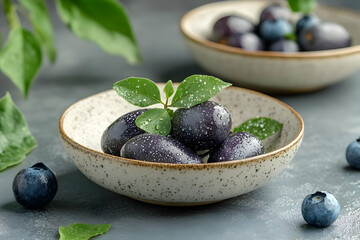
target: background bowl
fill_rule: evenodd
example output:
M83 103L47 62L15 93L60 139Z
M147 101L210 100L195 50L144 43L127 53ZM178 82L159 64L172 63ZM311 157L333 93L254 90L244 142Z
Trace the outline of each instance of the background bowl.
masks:
M274 142L276 150L249 159L218 163L189 165L185 164L170 164L147 162L117 157L103 153L100 146L101 135L108 125L120 116L137 108L124 100L112 90L97 94L79 101L68 108L62 115L59 121L60 135L65 149L80 171L92 181L105 188L117 193L146 202L167 205L196 205L214 202L234 197L256 189L267 182L273 177L282 171L295 155L302 141L304 128L302 119L292 108L276 99L253 91L230 86L212 99L222 104L231 114L234 127L248 119L258 116L264 116L273 118L284 124L283 130L278 138ZM158 85L163 88L163 84Z
M360 15L347 10L322 6L318 6L315 14L323 21L329 21L341 24L351 33L353 46L341 49L294 53L282 53L261 51L255 52L245 51L241 49L223 45L209 40L211 36L212 27L216 20L225 15L238 13L248 17L256 23L263 8L271 3L270 1L225 1L204 5L193 10L184 15L180 22L180 28L186 43L195 60L205 69L212 74L241 86L267 92L280 93L293 93L313 91L330 85L345 79L360 68L360 29L357 25L360 21Z

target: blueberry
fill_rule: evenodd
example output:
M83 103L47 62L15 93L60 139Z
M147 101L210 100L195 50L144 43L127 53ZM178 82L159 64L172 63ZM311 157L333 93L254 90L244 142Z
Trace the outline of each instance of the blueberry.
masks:
M227 44L230 46L241 48L248 51L257 51L264 50L264 44L263 42L256 34L252 33L247 33L243 34L238 34L229 36L228 39Z
M304 31L309 28L316 24L317 24L321 21L314 15L305 15L297 21L296 26L296 33L299 37L299 34L303 31Z
M210 154L208 161L209 163L236 160L247 158L259 155L264 153L264 147L262 143L258 138L251 134L246 132L240 132L232 134L226 138L224 142L216 149Z
M299 51L299 47L297 43L298 42L292 41L294 40L281 39L269 45L269 51L286 52L297 52Z
M136 136L128 141L124 144L121 150L121 157L139 160L154 162L170 163L183 164L199 164L203 162L200 157L188 147L172 138L160 135L146 134Z
M55 174L46 166L40 162L26 169L21 170L15 177L12 186L15 197L18 203L19 203L25 207L33 209L41 208L52 200L56 194L58 186Z
M263 9L263 10L260 15L260 23L261 23L267 20L273 21L275 20L282 19L287 21L290 20L291 15L291 11L287 7L279 5L280 4L272 4Z
M250 20L245 17L237 15L229 15L231 16L226 16L221 18L217 21L216 22L213 27L213 40L217 42L231 35L237 34L241 34L245 33L252 32L255 30L255 26Z
M210 101L208 101L187 109L182 108L175 110L172 121L172 129L171 136L181 142L195 150L205 150L214 148L223 142L230 133L231 125L231 119L230 115L224 107L217 103Z
M269 42L274 42L279 40L283 38L287 35L292 33L293 31L292 25L288 22L287 21L282 19L278 19L273 21L267 20L263 22L260 26L259 32L261 37L266 41Z
M351 45L351 38L349 32L342 26L338 24L334 23L327 22L323 22L312 26L299 35L299 44L302 50L307 51L314 51L334 49L348 47Z
M360 136L357 140L350 143L346 150L346 159L350 166L354 167L355 168L360 169Z
M340 210L340 206L336 198L330 193L326 191L317 191L316 193L307 195L303 201L301 209L302 209L302 214L305 221L310 225L317 227L326 227L333 223L337 219Z
M135 121L137 117L146 111L146 109L139 109L141 110L136 110L123 115L113 122L104 132L101 139L101 145L103 152L113 155L118 156L120 155L120 151L122 147L128 140L137 135L145 133L146 132L136 126Z

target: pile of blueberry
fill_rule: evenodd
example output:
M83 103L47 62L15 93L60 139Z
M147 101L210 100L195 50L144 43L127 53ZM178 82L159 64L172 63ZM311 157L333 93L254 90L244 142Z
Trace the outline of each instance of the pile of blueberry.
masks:
M101 145L104 152L113 155L138 160L167 163L188 164L201 164L206 157L208 163L235 160L259 155L264 153L264 147L261 141L253 135L245 132L241 132L230 134L231 126L231 117L228 111L220 104L211 101L207 101L190 108L180 108L175 111L171 122L172 128L170 136L165 136L146 133L136 126L135 120L140 115L146 111L146 109L137 110L126 114L120 117L115 121L104 131L101 141Z
M293 25L291 21L292 14L289 8L278 4L273 4L266 7L261 13L259 20L259 24L255 25L252 21L245 17L240 15L231 15L225 16L216 21L213 27L213 41L250 51L261 51L266 50L270 51L285 52L314 51L334 49L348 47L351 45L351 37L348 31L342 26L336 23L328 22L322 22L314 15L306 15L302 17Z

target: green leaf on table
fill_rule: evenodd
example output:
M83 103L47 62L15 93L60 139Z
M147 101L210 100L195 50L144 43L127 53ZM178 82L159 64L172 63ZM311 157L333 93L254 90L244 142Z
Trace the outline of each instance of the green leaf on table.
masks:
M202 75L193 75L188 77L180 83L178 87L172 100L171 107L189 108L196 105L206 101L217 94L223 89L232 85L229 83L224 82L218 78L212 76Z
M172 82L170 79L166 84L164 88L164 91L167 98L169 98L173 95L174 91L173 84L172 86Z
M50 19L45 2L45 0L20 0L20 3L29 11L30 19L37 37L38 36L41 43L44 47L51 62L54 62L56 58L56 48L55 48L53 32Z
M40 46L36 38L28 31L20 27L18 27L11 30L8 41L3 48L0 53L0 68L3 73L10 78L15 85L19 88L25 97L27 96L33 79L35 76L41 65L42 59L42 55Z
M170 134L171 128L171 118L167 110L165 109L160 109L156 108L154 109L150 109L145 112L139 116L137 118L135 122L138 127L151 134L158 134L166 136Z
M316 0L288 0L288 3L290 7L293 12L300 12L304 14L309 14L316 8L317 4L316 5Z
M113 85L113 89L122 97L130 103L134 105L142 107L146 107L154 104L161 103L160 91L156 84L152 81L148 79L144 78L139 78L131 77L126 79L118 81Z
M29 131L28 126L24 117L13 102L9 93L7 93L4 97L0 98L0 171L2 171L9 167L16 165L22 162L26 155L33 150L36 146L36 141Z
M129 63L137 63L141 61L140 53L127 16L125 11L118 1L112 0L56 0L58 13L63 21L78 37L95 43L99 46L106 52L110 54L119 55L123 56Z
M279 122L273 119L265 117L259 117L257 118L253 118L246 121L234 129L233 132L248 132L254 135L261 140L263 140L275 134L282 129L283 125Z
M87 240L95 236L106 233L110 228L112 226L109 224L104 224L94 225L79 223L74 223L74 224L67 226L60 226L59 229L60 239L58 240Z

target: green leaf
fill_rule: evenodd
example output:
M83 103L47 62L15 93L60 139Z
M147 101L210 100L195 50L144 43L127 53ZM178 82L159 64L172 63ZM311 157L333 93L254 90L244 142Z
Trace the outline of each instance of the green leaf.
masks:
M116 82L113 86L114 90L122 97L130 103L134 105L142 107L146 107L154 104L161 103L161 98L159 89L156 84L152 81L148 79L144 78L139 78L132 77Z
M171 109L166 109L171 119L173 117L174 113L175 112Z
M288 0L288 3L290 7L293 12L300 12L306 15L306 14L310 14L316 7L317 6L316 1L317 0Z
M118 1L111 0L56 0L58 12L64 23L80 38L94 42L106 52L110 54L119 55L123 56L129 63L137 63L141 61L140 53L127 16L125 11Z
M30 20L32 24L36 34L39 38L41 43L44 47L51 62L54 62L56 58L56 50L54 42L54 38L50 18L46 7L45 0L20 0L20 3L29 11L30 15Z
M288 40L297 41L297 35L296 37L295 33L291 33L287 34L283 37Z
M259 117L257 118L253 118L246 121L239 126L234 129L233 132L248 132L254 135L260 139L261 140L263 140L275 134L282 129L283 126L284 125L273 119L265 117Z
M42 56L41 49L37 40L32 34L23 28L19 27L11 30L9 38L7 42L3 48L0 53L0 68L6 76L8 76L12 81L21 91L25 97L28 95L28 92L31 85L32 81L35 76L41 65L42 60Z
M173 84L172 86L172 82L170 79L166 84L164 88L164 92L165 92L167 98L169 98L173 95L174 91Z
M172 100L171 106L174 107L189 108L196 105L206 101L217 94L223 89L231 85L231 84L224 82L218 78L210 76L204 75L193 75L188 77L180 83L174 96Z
M68 226L60 226L59 229L60 239L58 240L87 240L95 236L106 233L110 228L112 226L109 224L105 224L93 225L80 223L76 223Z
M17 15L15 7L12 3L11 0L4 0L4 9L8 23L9 23L9 27L10 29L14 29L20 27L20 22Z
M2 171L9 167L16 165L22 162L26 155L33 150L36 146L36 141L28 129L26 121L24 117L13 102L9 93L8 93L2 98L0 98L0 171Z
M171 118L169 115L167 110L163 109L159 109L155 108L157 109L150 109L148 110L144 113L137 117L137 118L135 122L138 127L151 134L158 134L166 136L170 134L171 128Z

